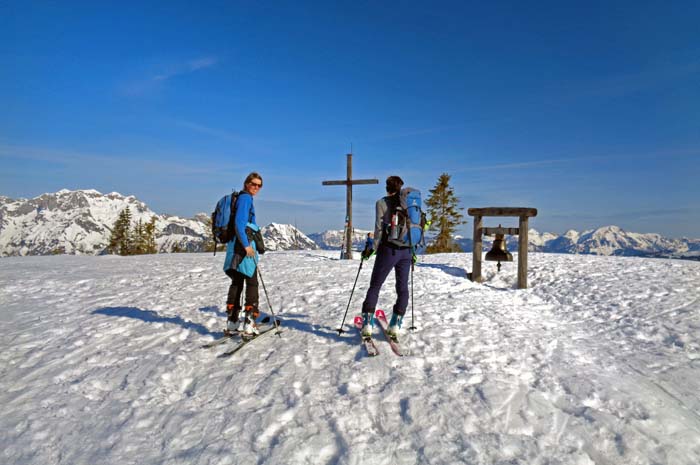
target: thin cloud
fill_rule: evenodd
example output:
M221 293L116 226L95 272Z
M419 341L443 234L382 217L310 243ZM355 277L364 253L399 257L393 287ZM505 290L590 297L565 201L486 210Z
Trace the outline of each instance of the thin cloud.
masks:
M669 150L646 153L636 154L615 153L602 155L595 155L580 157L558 158L507 163L500 163L477 166L466 166L460 169L450 170L450 172L462 172L501 170L531 168L564 164L595 161L650 159L694 157L700 155L700 149L680 149L678 150Z
M464 127L464 124L456 124L445 126L414 129L409 129L405 131L394 133L367 139L370 142L374 142L399 139L412 137L443 132Z
M631 73L617 74L586 80L561 80L556 84L552 84L553 88L558 85L558 89L542 100L551 102L553 106L568 105L572 103L593 98L606 99L617 98L665 86L670 86L680 81L686 80L700 74L700 62L692 62L673 66L666 66L653 69L646 69Z
M214 128L188 121L183 121L181 120L176 122L177 125L203 134L216 137L222 139L232 141L243 142L246 140L238 134L228 131Z
M188 62L176 65L169 69L165 72L157 75L152 78L153 81L165 81L181 75L189 74L194 72L214 66L218 63L218 59L211 57L202 57Z
M605 215L600 216L610 221L621 219L629 220L633 219L640 220L652 218L667 217L676 217L686 215L697 214L698 208L694 207L682 207L680 208L658 209L653 209L630 211L626 211L616 212Z
M191 71L195 71L201 69L213 66L218 63L218 59L214 57L205 57L203 58L197 59L189 62L189 66Z
M460 173L476 171L490 171L495 170L518 169L540 167L574 162L598 160L607 158L608 157L597 156L592 157L573 158L559 159L553 159L537 160L509 163L493 164L477 166L466 166L462 168L450 170L450 172L456 172Z
M623 74L611 77L596 84L594 88L590 89L583 95L584 97L593 96L615 97L646 90L652 88L663 85L669 85L679 80L687 79L687 78L700 73L700 63L695 62L676 66L669 66L651 70L645 70L635 73Z
M173 123L181 127L209 136L217 138L224 141L238 143L234 150L249 152L259 155L268 155L277 151L267 143L259 140L244 137L237 133L228 130L216 128L185 120L177 120Z
M214 165L204 167L200 161L193 161L192 164L186 163L178 163L171 160L166 161L145 158L141 156L121 155L107 155L55 149L40 147L5 145L0 145L0 158L37 161L53 163L70 167L100 166L105 167L110 167L114 166L121 167L127 162L139 168L141 172L156 173L160 175L181 176L221 175L222 171L221 167Z
M208 56L170 65L168 66L159 66L160 70L154 76L152 72L150 77L141 77L121 84L119 90L123 95L131 97L145 95L158 89L164 83L174 78L185 75L197 72L217 65L220 61L215 57Z
M345 205L345 201L333 199L325 200L308 200L298 199L262 198L256 202L263 204L285 207L300 207L311 208L315 210L318 210L330 208L336 208L339 204Z

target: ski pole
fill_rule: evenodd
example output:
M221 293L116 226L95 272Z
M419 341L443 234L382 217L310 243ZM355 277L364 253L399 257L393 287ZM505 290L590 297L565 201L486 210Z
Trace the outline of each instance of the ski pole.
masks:
M414 291L413 293L414 285L413 287L414 279L414 265L413 254L412 252L411 263L411 278L410 276L411 282L411 325L408 329L411 331L417 329L414 324Z
M350 306L356 285L357 282L365 259L361 259L360 265L355 279L348 304L340 326L337 330L339 335L346 331L342 329Z
M258 262L258 266L256 266L256 270L260 279L264 292L268 306L272 314L275 328L277 328L275 334L281 337L279 329L279 324L271 304L262 275Z
M414 323L414 306L413 279L414 265L415 267L416 250L413 245L411 227L411 221L410 216L407 217L408 229L408 237L411 254L411 274L410 278L411 284L411 326L408 328L410 332L416 329Z

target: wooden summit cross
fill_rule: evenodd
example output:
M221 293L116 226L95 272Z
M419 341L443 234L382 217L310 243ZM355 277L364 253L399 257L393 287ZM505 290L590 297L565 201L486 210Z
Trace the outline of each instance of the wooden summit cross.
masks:
M345 230L345 250L344 259L352 259L352 232L353 228L352 223L352 185L369 184L377 184L380 182L376 179L352 180L352 154L347 154L347 177L345 180L329 181L323 181L321 185L343 185L347 186L346 201L346 222L347 224Z

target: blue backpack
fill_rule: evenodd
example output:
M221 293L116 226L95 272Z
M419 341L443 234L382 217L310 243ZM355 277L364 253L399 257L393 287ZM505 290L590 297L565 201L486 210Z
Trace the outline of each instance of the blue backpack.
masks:
M212 220L212 235L214 240L216 253L216 243L226 244L235 238L235 207L239 192L235 191L223 197L217 203L215 209L211 216Z
M391 222L388 226L387 236L387 241L392 244L401 247L410 247L414 249L424 245L424 227L426 223L426 216L422 209L422 200L421 193L418 189L407 187L402 189L399 195L399 201L390 203L390 216Z

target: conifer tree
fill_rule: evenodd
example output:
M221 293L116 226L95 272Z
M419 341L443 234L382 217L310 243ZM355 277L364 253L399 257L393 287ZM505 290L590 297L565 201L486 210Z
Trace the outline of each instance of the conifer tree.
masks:
M146 244L145 229L142 220L139 219L137 223L135 224L132 235L133 240L132 243L132 247L130 251L130 255L137 255L144 254L146 249Z
M464 224L463 215L460 211L458 198L455 196L453 188L449 184L451 176L444 172L439 178L435 187L430 191L430 196L426 199L426 203L429 220L431 221L431 230L438 231L436 238L426 249L426 253L461 252L461 248L453 241L453 235L456 229L460 224Z
M157 217L153 216L150 221L150 222L146 224L144 229L145 241L145 249L144 253L151 254L157 254L157 247L155 234L156 228L156 223Z
M128 206L123 210L121 211L113 227L108 247L108 252L122 255L128 255L131 248L130 230L131 214L129 207Z
M133 238L131 228L132 215L129 207L127 205L120 215L123 217L123 228L124 234L122 239L119 245L119 255L130 255L133 248Z
M203 237L203 248L205 252L214 252L216 244L216 250L222 250L224 246L215 243L212 231L212 217L207 217L204 222L205 222L205 233Z
M122 239L124 232L121 226L122 222L122 217L121 213L120 213L112 228L109 241L107 248L107 251L112 254L118 253L120 243Z

